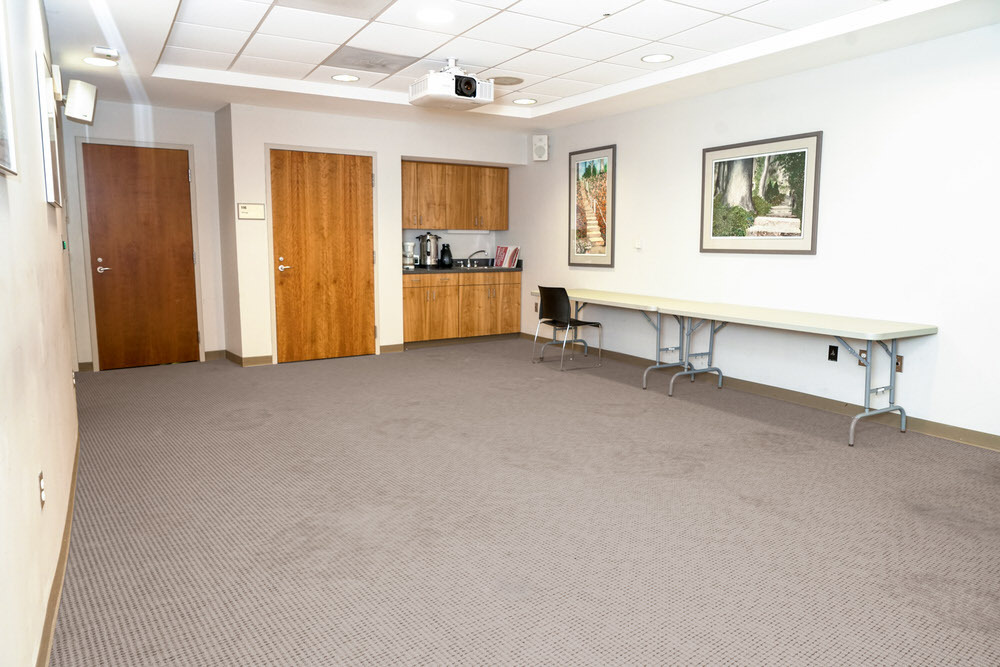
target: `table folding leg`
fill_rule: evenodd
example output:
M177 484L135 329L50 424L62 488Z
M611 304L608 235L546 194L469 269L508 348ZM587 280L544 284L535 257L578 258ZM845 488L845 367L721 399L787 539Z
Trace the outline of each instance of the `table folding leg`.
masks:
M900 412L900 432L906 432L906 413L903 407L895 404L896 366L898 339L891 339L891 348L882 341L875 341L889 357L889 385L872 388L872 364L873 340L866 340L866 353L864 357L857 352L839 336L833 336L841 345L865 367L865 379L864 412L855 415L850 425L848 442L849 446L854 446L855 432L857 423L862 419L889 412ZM879 394L888 391L889 406L878 409L871 408L871 394Z
M668 396L672 396L674 383L679 376L690 376L692 383L698 373L716 373L718 377L718 388L722 388L723 372L717 367L713 366L714 356L714 343L715 335L729 323L723 322L717 324L713 319L710 323L709 332L709 343L708 350L704 352L691 353L691 336L708 320L698 320L696 324L693 319L685 316L683 327L684 344L683 359L685 370L674 374L671 379L668 390ZM703 368L694 368L691 359L696 357L706 357L707 366Z

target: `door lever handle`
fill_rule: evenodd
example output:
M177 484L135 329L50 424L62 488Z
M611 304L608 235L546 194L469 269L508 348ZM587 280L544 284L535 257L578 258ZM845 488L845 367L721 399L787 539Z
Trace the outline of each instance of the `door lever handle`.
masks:
M283 272L288 269L292 268L292 267L287 265L279 264L278 269L279 271Z
M102 273L106 271L110 271L112 267L108 267L101 266L97 267L97 273Z

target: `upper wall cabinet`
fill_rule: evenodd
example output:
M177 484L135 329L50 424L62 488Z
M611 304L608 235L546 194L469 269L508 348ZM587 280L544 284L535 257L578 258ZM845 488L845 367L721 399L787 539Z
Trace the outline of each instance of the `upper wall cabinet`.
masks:
M422 162L402 161L402 224L403 228L424 229L505 230L508 226L508 168Z

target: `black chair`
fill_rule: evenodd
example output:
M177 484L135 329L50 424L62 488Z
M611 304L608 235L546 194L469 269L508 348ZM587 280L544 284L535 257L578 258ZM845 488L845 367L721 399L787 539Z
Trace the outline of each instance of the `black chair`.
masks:
M562 341L562 354L560 360L560 370L564 370L564 360L567 342L584 343L584 355L587 356L589 348L586 341L579 338L569 339L570 330L574 329L574 337L578 327L595 327L599 330L598 361L594 368L602 365L601 351L603 347L603 328L600 322L579 320L573 317L569 298L565 289L561 287L545 287L539 286L539 321L533 342L532 357L531 362L535 363L543 361L545 346L559 344L556 335L556 331L563 330L564 334ZM536 359L535 354L539 330L542 324L553 327L553 340L542 344L541 353Z

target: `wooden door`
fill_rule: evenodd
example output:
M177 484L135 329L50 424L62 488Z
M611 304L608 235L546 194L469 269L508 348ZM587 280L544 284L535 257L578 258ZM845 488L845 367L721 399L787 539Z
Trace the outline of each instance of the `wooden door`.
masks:
M453 285L428 288L431 292L429 304L427 339L439 339L454 338L460 336L459 323L459 287Z
M199 360L199 355L188 155L186 150L118 146L84 143L83 156L99 368L109 369Z
M497 333L516 333L520 331L520 284L505 284L496 286L497 302Z
M494 316L494 303L492 297L493 285L470 285L461 287L460 302L460 335L463 337L485 335L491 333Z
M375 345L374 314L372 157L271 149L271 186L278 362L373 354Z
M429 308L430 288L419 287L403 288L404 342L429 340L430 336L429 331Z
M480 167L475 169L475 185L480 221L479 228L489 230L508 230L508 172L507 168L489 167Z

